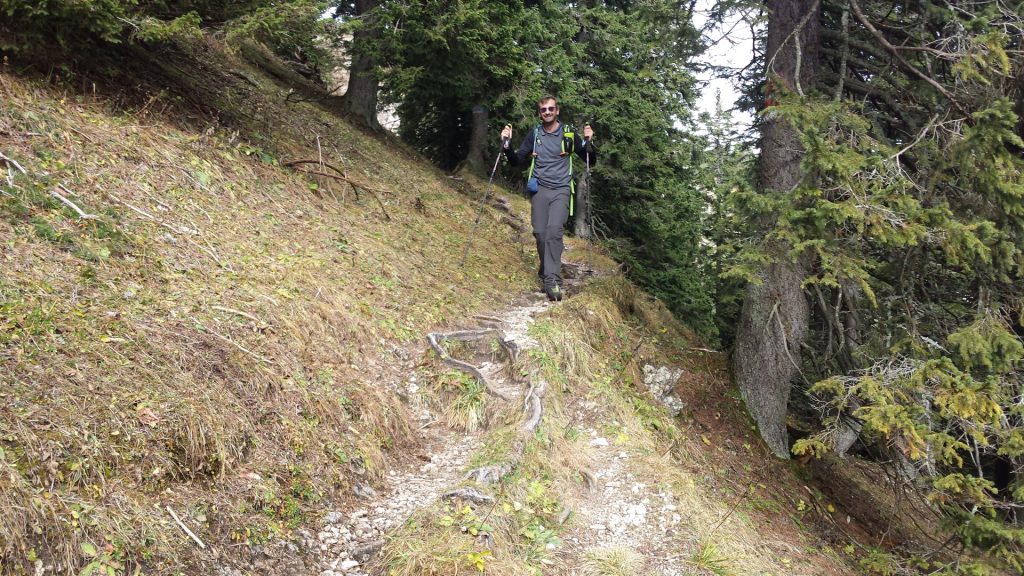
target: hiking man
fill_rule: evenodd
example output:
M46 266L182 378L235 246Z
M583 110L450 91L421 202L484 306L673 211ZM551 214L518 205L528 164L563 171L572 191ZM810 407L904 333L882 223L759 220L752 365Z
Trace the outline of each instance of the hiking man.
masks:
M508 144L512 136L512 126L506 126L501 133L504 154L512 166L525 165L527 158L531 156L527 187L531 195L531 221L540 263L538 274L543 282L543 289L550 301L562 301L561 257L564 248L563 237L565 224L572 211L573 176L572 171L572 153L576 154L592 165L596 162L596 152L592 146L593 131L588 123L584 128L582 138L558 120L559 110L555 96L547 95L538 100L538 113L541 123L526 135L517 150L512 150Z

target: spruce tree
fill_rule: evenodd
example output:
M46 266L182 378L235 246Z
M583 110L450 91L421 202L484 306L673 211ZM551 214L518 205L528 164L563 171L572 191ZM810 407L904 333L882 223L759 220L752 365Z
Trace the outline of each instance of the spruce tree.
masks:
M1019 114L1024 57L1019 44L1024 24L1020 2L874 2L851 0L822 3L818 18L821 34L818 81L779 94L769 85L773 103L761 112L762 123L783 120L793 127L801 153L799 180L786 189L735 194L733 204L747 209L757 241L737 252L731 275L750 278L763 265L803 263L798 286L788 288L789 297L803 299L809 306L802 358L793 357L797 382L817 382L793 401L822 410L821 431L793 446L798 453L844 452L859 435L858 445L886 453L908 479L917 477L929 487L933 502L947 513L963 542L990 552L989 562L1016 571L1024 570L1024 536L1014 512L1024 502L1022 484L1022 372L1024 319L1020 288L1024 280L1024 147ZM941 563L921 560L931 572L948 573ZM985 566L961 564L958 569L984 573ZM737 335L737 351L755 335Z

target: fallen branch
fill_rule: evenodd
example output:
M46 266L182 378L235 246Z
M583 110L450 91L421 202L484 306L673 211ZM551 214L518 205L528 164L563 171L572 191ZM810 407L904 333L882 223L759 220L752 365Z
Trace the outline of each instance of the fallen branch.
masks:
M510 473L515 469L515 465L506 463L487 466L474 469L468 472L463 479L474 481L481 484L495 484L499 482L502 477Z
M347 178L347 173L343 170L336 167L319 159L317 160L306 160L295 160L282 164L287 167L293 167L297 165L310 164L321 166L329 168L346 178Z
M231 308L215 305L210 308L220 311L237 315L251 320L261 326L267 326L267 323L252 315L243 311L238 310Z
M201 250L211 257L218 265L227 270L234 271L231 267L223 262L221 260L211 248L201 245L188 236L195 235L199 235L198 230L190 229L184 226L176 227L142 210L112 194L108 192L106 194L115 201L125 206L140 215L175 233L185 235L185 239L193 246Z
M80 219L87 220L93 220L98 219L98 216L86 213L72 201L58 193L56 190L51 190L50 195L63 203L77 213ZM70 192L63 185L59 185L59 187L67 192Z
M297 165L310 164L328 168L336 172L340 176L342 180L348 183L352 186L358 201L359 195L357 184L354 184L352 180L348 178L347 172L339 168L321 160L295 160L293 161L284 163L283 165L289 167L293 167ZM332 177L334 176L326 175L328 177ZM302 171L305 173L310 173L308 172ZM358 186L362 187L360 183Z
M391 219L382 201L378 195L378 191L363 184L352 180L346 177L339 176L318 171L308 171L298 170L298 172L325 177L346 182L351 186L356 193L358 199L358 188L361 188L372 195L379 205L386 220L390 221Z
M503 321L501 319L496 317L480 314L475 314L477 315L473 315L473 318L500 325Z
M205 544L186 526L170 506L165 506L166 509L181 529L202 549L206 548Z
M19 171L24 175L28 175L26 170L16 161L8 157L2 153L0 153L0 160L13 167Z
M296 160L284 164L284 166L293 167L303 164L311 164L328 167L339 174L331 174L324 172L312 170L295 170L301 173L323 177L341 181L348 183L353 189L358 197L358 189L360 188L370 193L378 203L386 220L390 221L391 219L378 193L382 194L386 192L377 190L360 182L348 177L347 173L329 164L316 160Z
M707 348L699 347L692 347L687 350L692 351L696 351L716 354L720 354L723 352L716 350Z

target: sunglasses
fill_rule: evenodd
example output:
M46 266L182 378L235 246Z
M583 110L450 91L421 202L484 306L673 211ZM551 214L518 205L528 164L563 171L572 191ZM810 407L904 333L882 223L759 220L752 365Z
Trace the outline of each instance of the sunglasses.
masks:
M557 106L549 106L545 107L539 107L539 112L542 113L557 110Z

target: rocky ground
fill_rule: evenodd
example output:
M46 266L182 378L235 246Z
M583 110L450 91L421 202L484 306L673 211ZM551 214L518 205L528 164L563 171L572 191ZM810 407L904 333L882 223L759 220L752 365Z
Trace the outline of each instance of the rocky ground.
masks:
M331 511L323 519L324 526L316 536L324 560L319 576L366 576L363 566L381 547L388 531L402 524L418 509L434 502L466 476L468 461L479 446L479 435L451 430L438 421L438 416L418 402L418 385L416 373L411 373L401 394L408 399L422 422L423 445L427 447L420 461L389 471L384 489L364 494L363 505L353 509ZM533 318L551 306L542 296L534 294L521 296L508 308L495 315L478 317L476 321L499 331L502 342L521 351L537 345L527 333ZM512 383L501 380L501 370L496 366L481 365L480 370L488 377L489 385L504 395L516 392L525 393Z
M411 373L400 393L408 399L422 421L423 444L426 448L420 460L388 472L384 490L362 490L361 505L351 509L335 510L326 514L314 545L320 548L323 560L318 576L367 576L364 565L382 546L389 531L401 525L418 509L434 502L466 477L468 461L479 446L479 435L453 431L437 421L438 417L417 401L418 384L416 374ZM629 452L616 447L592 428L584 428L590 434L592 485L567 520L564 537L556 551L567 571L576 571L571 565L601 555L602 550L621 549L625 555L633 555L648 573L669 576L683 573L679 559L672 556L675 529L682 519L675 506L671 493L644 481L643 472L634 470ZM518 297L510 307L495 314L475 318L485 328L497 330L504 345L522 352L538 345L528 334L529 326L538 314L553 306L537 293ZM679 399L671 395L671 381L679 375L652 367L646 367L648 385L674 412L680 408ZM499 366L483 364L478 367L488 380L488 385L519 404L527 391L504 379ZM592 421L591 405L585 402L577 410L578 422ZM573 267L567 289L570 294L579 290L580 272Z

